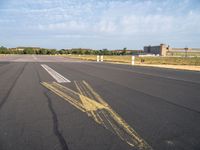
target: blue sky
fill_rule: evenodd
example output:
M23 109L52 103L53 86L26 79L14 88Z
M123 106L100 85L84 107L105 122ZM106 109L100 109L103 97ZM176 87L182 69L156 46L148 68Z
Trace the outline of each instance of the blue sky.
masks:
M8 47L25 46L37 46L49 48L79 48L77 47L100 49L104 48L115 49L121 49L125 47L129 49L142 49L144 45L156 45L162 43L170 44L173 47L200 47L200 0L116 0L0 0L0 44Z

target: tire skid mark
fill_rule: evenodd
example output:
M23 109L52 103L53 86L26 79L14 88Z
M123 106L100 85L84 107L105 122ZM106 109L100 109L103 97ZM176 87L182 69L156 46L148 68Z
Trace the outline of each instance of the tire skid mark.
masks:
M84 81L74 81L74 83L78 91L78 92L72 90L62 85L55 82L48 83L46 82L42 82L41 84L62 98L67 101L78 109L85 113L97 123L101 125L106 129L107 129L117 136L129 145L133 147L135 147L140 150L153 150L153 149L145 140L140 137L138 133L123 120L101 97L102 96L98 95L88 83Z
M18 80L24 71L27 64L26 62L23 67L19 72L12 85L11 86L11 87L8 91L4 98L3 99L0 103L0 110L2 108L9 96L16 84Z
M35 66L39 64L36 62L34 62L34 68L38 78L37 78L40 84L41 80L41 76L39 72L37 67Z

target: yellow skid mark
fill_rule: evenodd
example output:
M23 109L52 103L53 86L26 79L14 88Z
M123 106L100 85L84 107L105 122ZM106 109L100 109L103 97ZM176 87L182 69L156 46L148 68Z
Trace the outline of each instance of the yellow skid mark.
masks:
M92 94L90 95L93 95L97 101L98 101L105 106L109 106L100 96L99 94L95 92L91 86L85 81L81 82L83 83L85 87L87 92L90 93ZM76 82L76 81L75 80L75 82Z
M60 87L57 87L57 83L55 82L52 83L42 82L43 87L44 86L56 94L64 99L77 108L84 112L85 112L85 108L83 106L79 101L79 100L75 98L76 94L75 96L75 92L70 89L67 89L64 91L58 88ZM71 94L66 94L69 93Z
M106 102L106 101L101 98L99 94L96 93L93 89L87 82L83 81L74 81L75 85L78 91L79 92L76 92L70 89L55 82L50 83L42 82L42 86L43 85L47 88L67 101L78 109L84 112L96 122L104 127L109 130L116 135L122 140L124 141L131 146L135 147L141 150L152 150L152 147L145 141L140 137L138 133L121 118Z

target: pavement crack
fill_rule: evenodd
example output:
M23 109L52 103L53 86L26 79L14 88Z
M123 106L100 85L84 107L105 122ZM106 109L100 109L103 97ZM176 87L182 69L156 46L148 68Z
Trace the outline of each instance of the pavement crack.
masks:
M68 150L68 147L66 142L63 136L59 130L58 118L56 114L54 109L53 108L51 99L47 93L48 92L44 92L44 94L47 98L48 102L48 106L50 111L52 115L53 125L53 130L55 135L58 139L62 148L62 150Z
M35 61L34 65L34 69L35 67L36 72L39 82L42 82L40 74L37 68L36 67L37 63Z
M27 64L26 62L23 67L20 71L16 78L15 79L12 85L11 86L11 87L8 91L4 98L3 99L0 103L0 109L1 109L7 100L9 96L16 84L18 80L23 73Z

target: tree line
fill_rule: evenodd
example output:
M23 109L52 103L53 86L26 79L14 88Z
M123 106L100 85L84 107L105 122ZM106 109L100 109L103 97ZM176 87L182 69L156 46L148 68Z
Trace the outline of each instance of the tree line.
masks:
M57 50L55 49L43 49L45 48L37 49L37 50L34 48L25 48L22 50L10 49L3 46L1 46L0 49L0 54L33 54L48 55L52 55L57 54Z
M62 49L60 50L52 49L38 48L40 49L30 48L25 48L22 50L10 49L3 46L1 46L0 49L0 54L32 54L45 55L66 54L70 54L87 55L131 55L139 52L131 52L126 50L128 49L124 48L123 50L119 51L112 51L105 49L100 50L84 49L80 48L74 49Z

